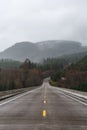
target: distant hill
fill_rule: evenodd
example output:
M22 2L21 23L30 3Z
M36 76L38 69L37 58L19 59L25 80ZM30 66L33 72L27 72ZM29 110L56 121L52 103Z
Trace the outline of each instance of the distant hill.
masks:
M17 43L11 47L7 49L0 53L0 59L11 59L16 60L23 61L27 58L28 58L32 61L34 62L38 62L49 57L50 58L54 58L62 56L81 53L86 53L87 55L87 47L84 47L80 44L82 43L72 41L56 40L52 40L54 41L48 40L50 41L44 41L35 43L27 42L23 42Z
M19 42L21 43L17 43L11 47L0 53L0 58L3 59L1 58L5 59L3 58L7 59L11 59L21 61L25 61L26 58L34 59L32 60L35 61L35 57L37 57L37 54L39 50L36 44L33 44L29 42Z

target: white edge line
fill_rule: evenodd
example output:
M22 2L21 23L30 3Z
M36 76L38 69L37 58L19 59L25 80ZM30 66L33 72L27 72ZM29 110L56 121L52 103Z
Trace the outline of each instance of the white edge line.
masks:
M75 98L70 96L63 93L63 95L64 95L71 98L72 99L76 101L81 103L82 104L87 106L87 104Z
M55 88L58 90L69 93L77 96L82 98L87 99L87 96L84 96L80 94L76 94L76 93L65 90L60 88Z
M61 90L59 90L62 95L63 93L63 95L72 99L76 101L81 103L82 104L87 106L87 104L79 100L74 97L70 97L72 96L66 94ZM58 89L57 88L57 90L58 90ZM74 95L74 94L73 93L73 95Z
M78 96L79 99L79 97L87 99L87 96L85 96L78 94L65 90L59 88L55 88L61 92L59 93L61 93L66 96L69 97L74 100L81 103L82 104L87 106L87 103L85 103L77 99L66 94L63 92L66 92L73 95L74 96Z
M68 97L76 101L81 103L82 104L87 106L87 103L85 103L79 100L74 97L71 96L64 93L66 91L61 91L63 90L59 89L60 93L66 96L67 97ZM73 93L71 94L74 96L75 96ZM57 90L58 90L58 89L57 88ZM68 91L67 92L68 94Z
M31 93L37 89L34 89L35 90L31 90L20 95L15 97L16 98L13 98L9 100L2 103L0 103L0 106L4 105L10 102L15 100L28 94ZM40 88L36 88L38 89Z

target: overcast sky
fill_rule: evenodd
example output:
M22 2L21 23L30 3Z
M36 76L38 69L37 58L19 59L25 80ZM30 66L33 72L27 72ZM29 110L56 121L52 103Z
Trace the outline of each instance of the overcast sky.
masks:
M1 51L12 45L17 42L23 41L27 41L36 42L44 40L70 40L79 41L83 43L83 45L87 45L87 0L0 0L0 51Z

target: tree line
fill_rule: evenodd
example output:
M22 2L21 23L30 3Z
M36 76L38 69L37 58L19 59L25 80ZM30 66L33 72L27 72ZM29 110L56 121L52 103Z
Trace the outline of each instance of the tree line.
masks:
M85 56L85 57L78 61L76 62L78 63L73 63L66 67L61 70L57 69L56 70L52 75L51 78L51 84L55 85L56 86L63 87L67 88L72 89L83 91L87 91L87 56Z
M41 85L43 81L43 78L49 77L50 75L51 79L51 84L53 84L57 86L64 87L68 88L73 89L84 91L87 91L87 56L85 57L79 61L75 62L69 60L71 59L65 58L50 58L44 59L42 63L33 63L28 59L25 60L25 62L20 64L19 67L15 68L16 67L4 69L2 67L0 70L0 91L2 91L14 89L23 88L28 87Z
M26 59L24 63L18 68L14 69L16 68L12 69L0 69L0 91L10 90L15 89L28 87L41 85L42 81L42 76L40 70L36 68L34 64L29 61L31 60L27 59Z

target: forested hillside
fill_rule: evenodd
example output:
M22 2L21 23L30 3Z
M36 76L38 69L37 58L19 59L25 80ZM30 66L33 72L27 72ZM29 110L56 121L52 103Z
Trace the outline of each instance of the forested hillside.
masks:
M63 70L56 69L56 72L53 73L51 77L51 80L54 82L50 82L57 86L62 87L71 88L69 89L74 89L82 91L87 91L87 56L85 56L85 57L81 59L81 60L74 64L72 64L70 65L65 68L63 68Z
M41 85L42 81L42 77L41 72L32 64L34 63L29 62L31 61L27 59L19 68L9 69L0 69L0 91L10 90L13 89L24 88L28 87Z
M27 59L23 63L15 61L9 60L1 60L1 64L0 65L2 66L0 70L0 90L3 91L12 89L23 88L31 86L37 86L42 84L43 78L45 78L51 76L51 83L55 85L60 87L64 87L74 89L83 91L87 91L87 56L81 59L81 57L76 58L75 55L70 55L70 56L58 58L50 58L44 59L42 63L34 63Z
M7 69L12 69L17 68L23 63L21 62L8 59L1 59L0 62L0 68Z

